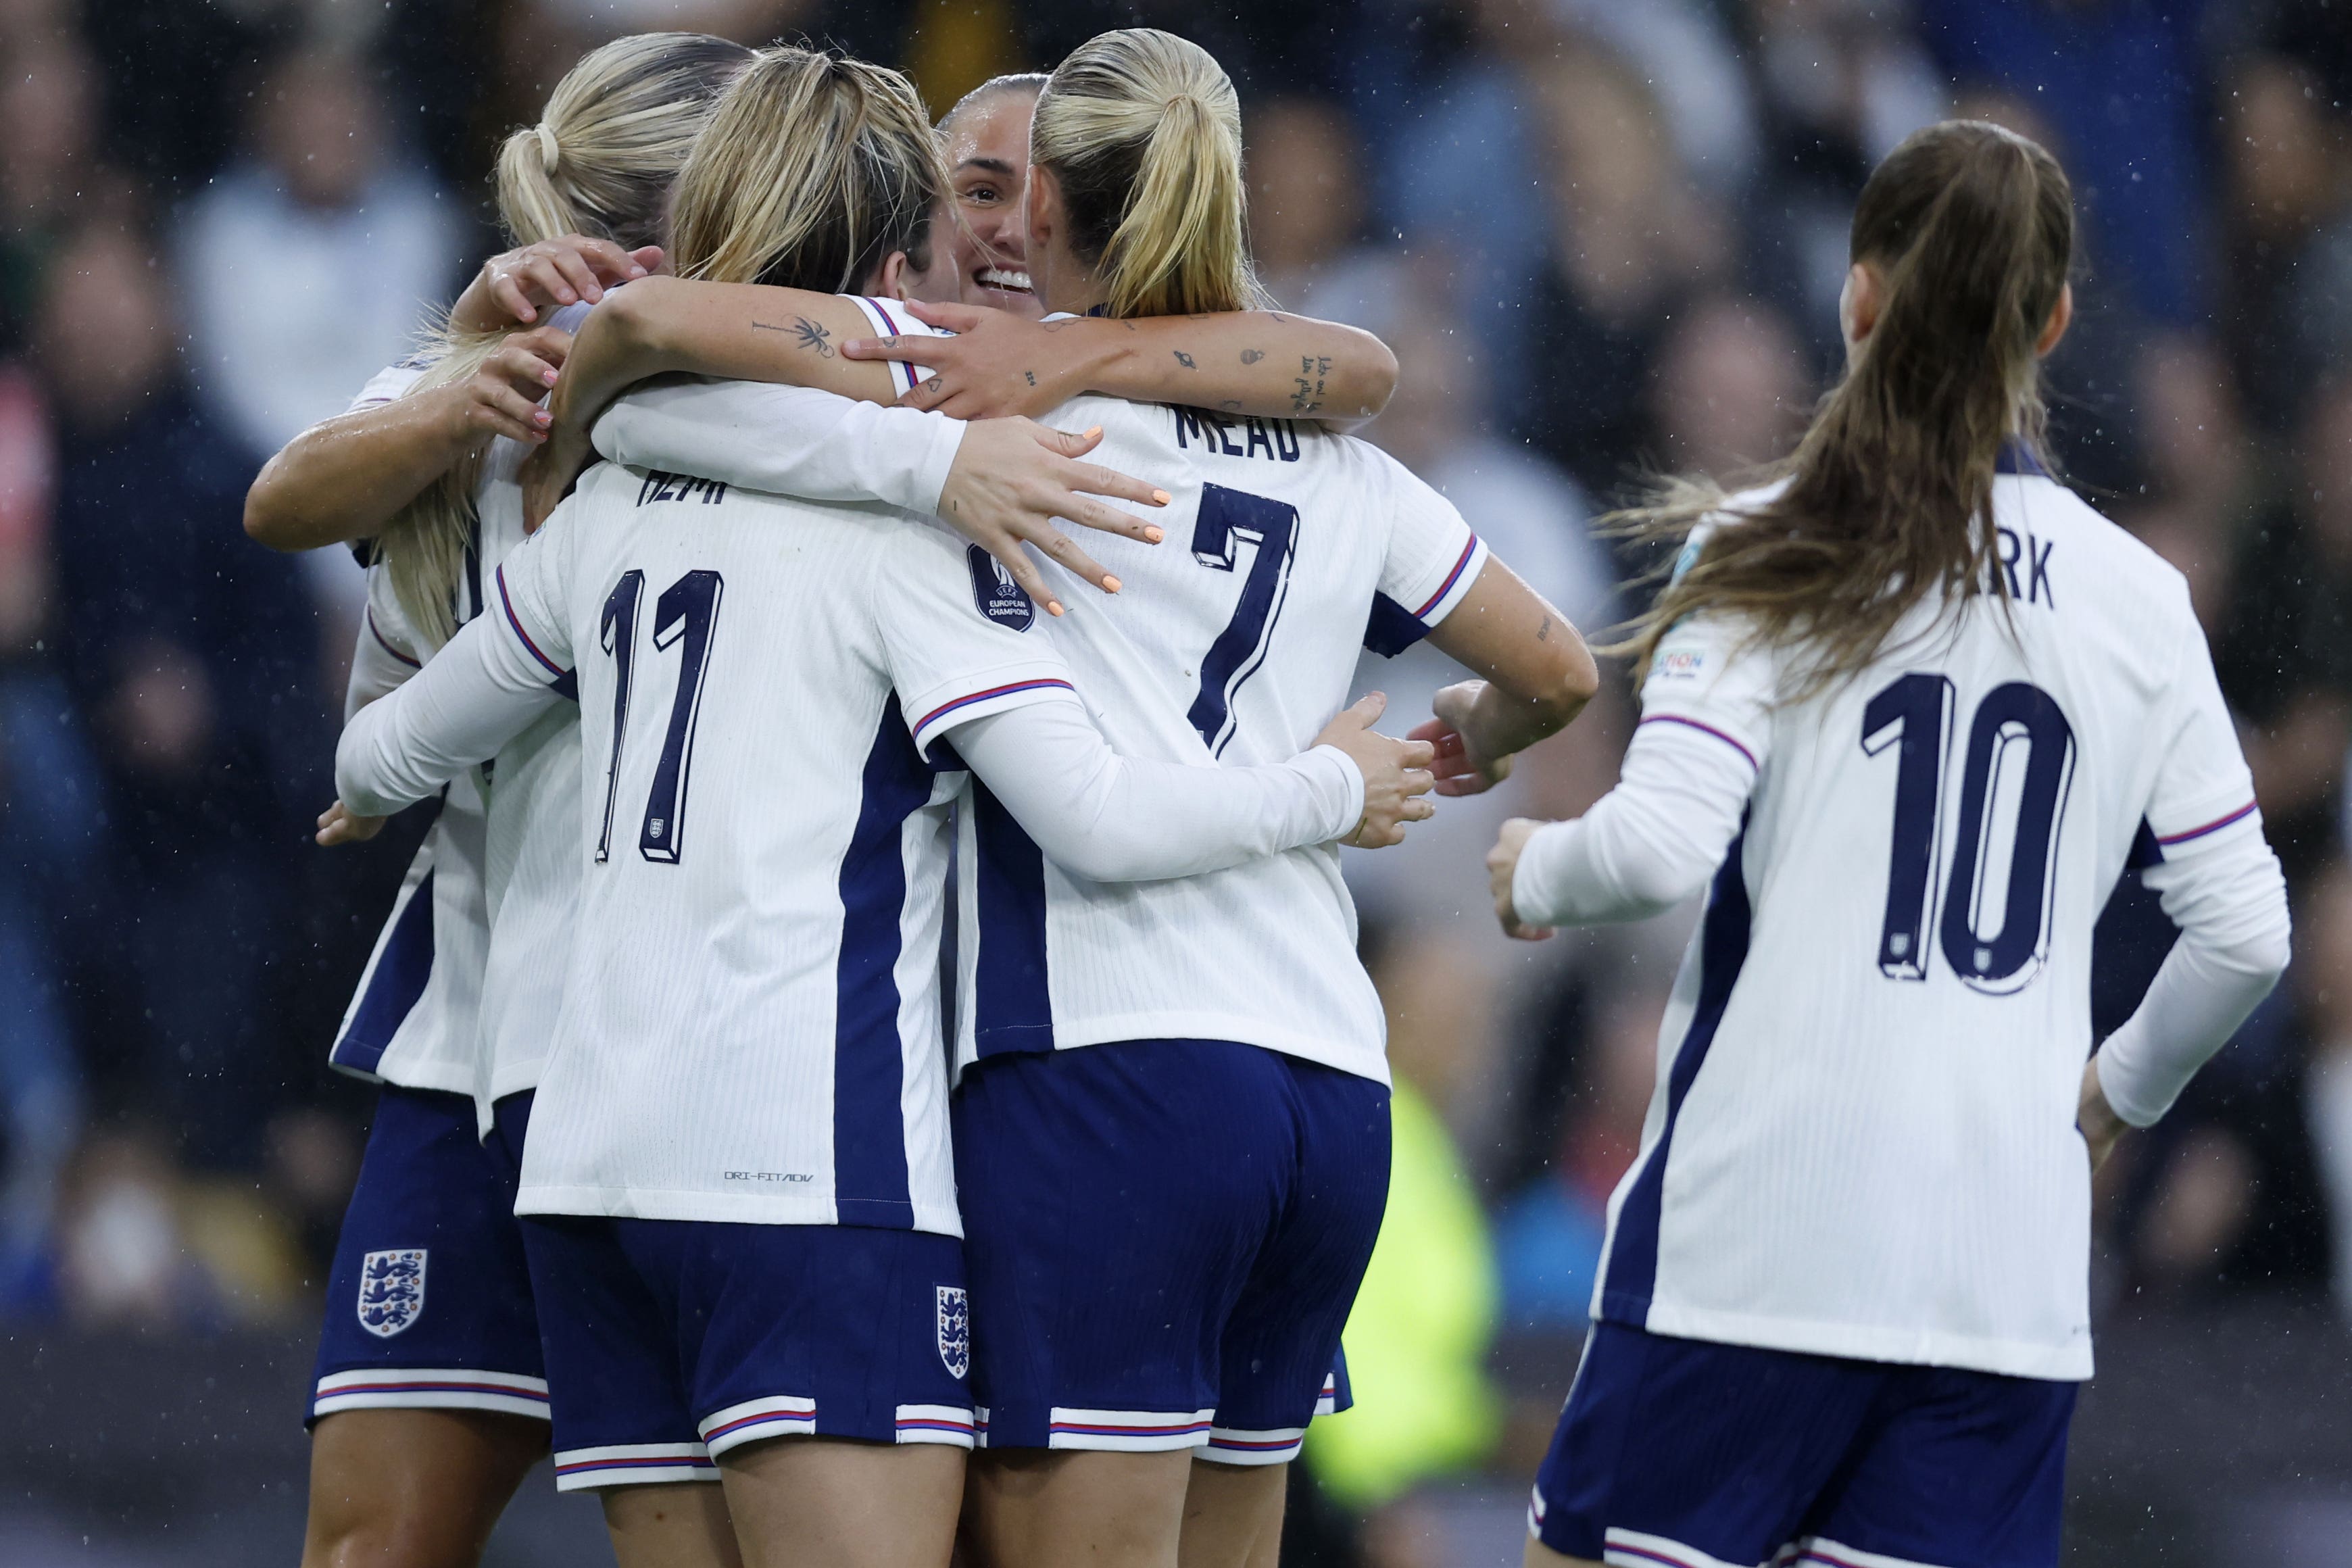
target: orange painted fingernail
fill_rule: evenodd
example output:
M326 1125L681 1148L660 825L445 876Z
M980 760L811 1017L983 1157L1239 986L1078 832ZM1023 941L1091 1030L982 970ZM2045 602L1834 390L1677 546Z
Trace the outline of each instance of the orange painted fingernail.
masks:
M1097 437L1102 434L1102 427L1098 425L1090 428L1085 433L1087 438L1091 439Z
M1116 576L1106 574L1103 580L1103 584L1107 593L1117 594L1121 591L1121 583Z
M1152 493L1155 503L1163 506L1169 504L1172 499L1169 492L1156 488Z
M1057 601L1050 601L1046 606L1049 614L1057 617L1064 616L1064 606Z
M1164 538L1164 531L1157 526L1146 527L1143 537L1150 542L1155 544L1161 542Z

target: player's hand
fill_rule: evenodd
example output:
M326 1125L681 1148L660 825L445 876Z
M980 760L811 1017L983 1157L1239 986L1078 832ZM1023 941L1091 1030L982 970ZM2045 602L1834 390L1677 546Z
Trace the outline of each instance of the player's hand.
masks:
M333 847L372 839L380 832L386 819L383 817L359 816L352 812L339 800L318 817L315 842L323 847Z
M1337 715L1315 739L1313 746L1331 745L1349 754L1364 778L1364 813L1355 828L1339 841L1352 847L1370 848L1392 846L1404 841L1403 823L1426 819L1434 814L1434 804L1426 797L1435 779L1428 770L1433 752L1427 742L1391 738L1371 729L1385 710L1385 694L1374 691Z
M517 475L523 493L525 534L535 533L574 486L582 471L599 459L585 429L568 425L551 429L548 440L528 458Z
M1483 793L1509 776L1515 759L1510 755L1483 756L1472 739L1476 731L1473 710L1486 689L1486 682L1473 679L1442 689L1433 699L1433 718L1410 731L1410 738L1431 742L1435 749L1436 794L1454 798Z
M502 436L534 446L546 440L552 416L540 405L558 381L572 342L571 334L549 325L509 335L472 376L452 386L459 437L467 441Z
M1157 545L1164 535L1158 525L1090 497L1108 496L1150 507L1165 506L1171 499L1165 491L1100 466L1076 461L1100 444L1099 426L1078 436L1049 429L1024 417L976 421L968 426L941 493L938 516L989 552L1036 603L1056 616L1064 610L1035 563L1022 547L1024 542L1108 594L1119 592L1120 584L1055 525L1056 518Z
M899 405L969 420L1044 413L1086 390L1076 355L1059 346L1055 327L986 307L912 302L906 307L919 321L957 334L951 337L913 336L849 340L840 346L845 358L866 361L897 360L931 369L935 373L899 398Z
M1513 887L1516 870L1528 840L1548 823L1528 818L1511 818L1502 824L1496 843L1486 858L1497 915L1505 933L1515 940L1541 941L1554 935L1553 928L1532 926L1522 922L1515 907Z
M543 310L584 301L600 302L607 288L645 276L661 265L663 254L658 246L626 251L612 241L573 234L491 256L452 309L451 322L461 330L489 331L509 323L533 325Z
M2121 1135L2129 1126L2111 1108L2098 1078L2095 1055L2085 1066L2079 1093L2077 1125L2088 1150L2093 1172L2097 1171L2110 1155Z

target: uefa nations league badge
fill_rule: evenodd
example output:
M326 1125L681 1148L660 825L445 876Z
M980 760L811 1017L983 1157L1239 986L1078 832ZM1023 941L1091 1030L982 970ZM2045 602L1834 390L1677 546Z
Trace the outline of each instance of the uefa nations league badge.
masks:
M364 1330L379 1337L390 1338L413 1325L422 1315L425 1300L427 1249L415 1248L369 1252L363 1258L357 1305L358 1318Z
M971 544L967 551L976 607L982 617L1015 631L1026 631L1034 622L1035 609L1028 595L1005 568L978 544Z
M951 1375L960 1380L967 1377L970 1367L970 1326L966 1290L962 1288L940 1286L936 1288L938 1347L943 1363Z

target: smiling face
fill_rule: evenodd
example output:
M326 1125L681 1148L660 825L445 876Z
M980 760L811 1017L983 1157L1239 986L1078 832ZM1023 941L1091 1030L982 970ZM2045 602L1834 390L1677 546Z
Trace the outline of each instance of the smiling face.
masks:
M964 303L999 308L1033 320L1043 316L1028 274L1022 196L1035 93L1025 89L1011 88L983 97L950 118L947 129L951 195L959 222L940 233L939 239L951 241Z

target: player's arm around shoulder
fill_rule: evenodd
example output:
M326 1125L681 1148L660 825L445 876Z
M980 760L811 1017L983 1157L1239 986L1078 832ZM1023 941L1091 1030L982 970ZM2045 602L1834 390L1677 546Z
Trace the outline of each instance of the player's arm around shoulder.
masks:
M1086 392L1150 403L1165 402L1250 416L1352 422L1375 416L1386 406L1398 380L1395 355L1378 337L1359 328L1265 310L1134 320L1069 317L1039 323L973 305L911 303L908 313L948 335L856 341L844 346L845 354L862 359L902 358L931 373L903 399L909 405L972 419L1010 415L1038 416Z
M1435 717L1412 733L1437 744L1438 794L1455 796L1482 793L1508 775L1515 754L1568 727L1599 689L1598 667L1580 630L1499 560L1489 555L1464 599L1430 635L1431 643L1481 678L1442 689L1434 700Z

